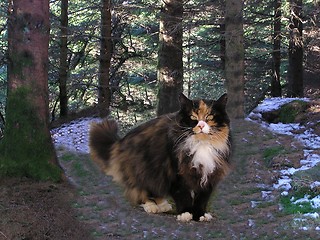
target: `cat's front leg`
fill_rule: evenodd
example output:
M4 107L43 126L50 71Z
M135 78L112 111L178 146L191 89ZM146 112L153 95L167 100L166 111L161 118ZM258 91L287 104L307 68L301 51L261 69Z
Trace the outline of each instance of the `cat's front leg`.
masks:
M194 202L193 206L192 211L191 211L193 215L193 219L197 221L208 222L212 220L213 218L211 214L207 212L207 207L210 196L212 192L212 188L206 188L208 189L203 189L203 190L195 194L194 198Z
M192 209L193 197L191 191L187 190L184 191L180 190L176 192L174 193L176 194L172 194L173 199L174 198L176 205L176 210L178 214L177 216L177 220L183 222L188 222L192 220L193 218Z

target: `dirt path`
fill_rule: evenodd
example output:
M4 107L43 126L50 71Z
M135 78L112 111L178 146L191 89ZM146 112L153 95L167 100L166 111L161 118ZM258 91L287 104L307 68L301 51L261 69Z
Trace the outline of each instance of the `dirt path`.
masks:
M109 177L105 176L89 161L87 155L80 155L75 161L73 155L60 151L61 161L71 181L78 187L80 194L78 201L73 205L77 210L80 219L94 229L93 235L95 239L206 239L214 238L219 239L317 239L319 232L313 231L303 231L293 224L293 216L284 214L279 208L279 193L272 189L272 185L275 181L277 173L275 170L287 165L296 166L302 155L302 147L290 137L275 135L255 124L247 121L234 121L233 126L234 152L232 162L234 168L232 172L220 185L210 204L211 211L216 215L215 221L208 223L181 223L176 221L175 216L171 214L155 215L146 214L140 207L132 207L123 197L122 189L111 181ZM263 150L280 145L284 147L285 151L272 159L264 159Z

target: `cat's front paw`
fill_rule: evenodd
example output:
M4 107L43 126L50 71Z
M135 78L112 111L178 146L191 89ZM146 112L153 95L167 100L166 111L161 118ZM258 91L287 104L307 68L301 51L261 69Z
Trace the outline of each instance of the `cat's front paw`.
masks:
M192 220L193 216L191 213L187 212L183 213L177 216L177 220L183 222L188 222Z
M160 212L168 212L172 210L172 206L167 200L163 200L162 202L157 205L159 209Z
M158 205L155 202L151 201L147 201L146 203L142 204L141 205L146 212L149 213L156 213L160 212Z
M155 201L148 200L143 204L141 204L141 205L147 213L161 213L168 212L172 210L172 207L170 203L165 199L159 199Z
M210 222L213 218L213 216L209 213L205 213L203 217L202 215L199 220L201 222Z

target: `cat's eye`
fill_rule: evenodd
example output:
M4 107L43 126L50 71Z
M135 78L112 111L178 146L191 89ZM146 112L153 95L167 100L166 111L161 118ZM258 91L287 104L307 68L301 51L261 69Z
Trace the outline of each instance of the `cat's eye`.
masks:
M213 120L214 116L212 115L208 115L206 118L206 120L210 121Z
M193 115L190 116L191 120L197 120L197 117Z

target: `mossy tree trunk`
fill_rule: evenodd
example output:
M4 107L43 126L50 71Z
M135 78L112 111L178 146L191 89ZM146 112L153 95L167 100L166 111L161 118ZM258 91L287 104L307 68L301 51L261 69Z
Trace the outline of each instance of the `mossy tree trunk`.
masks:
M244 61L243 28L243 0L226 0L225 17L225 39L226 43L225 62L225 70L228 98L227 110L230 117L233 118L244 118Z
M158 82L159 86L158 95L158 100L157 115L161 115L167 113L177 111L179 107L178 95L183 91L183 63L182 58L183 54L182 47L182 40L183 30L182 26L183 4L183 0L168 0L164 1L161 9L160 22L159 42L158 61Z
M58 166L57 160L49 129L48 86L48 55L49 33L49 0L34 0L33 2L22 0L13 0L9 7L8 36L8 85L5 134L0 146L1 153L0 158L0 174L10 176L25 176L41 180L53 180L57 181L61 179L61 170Z

